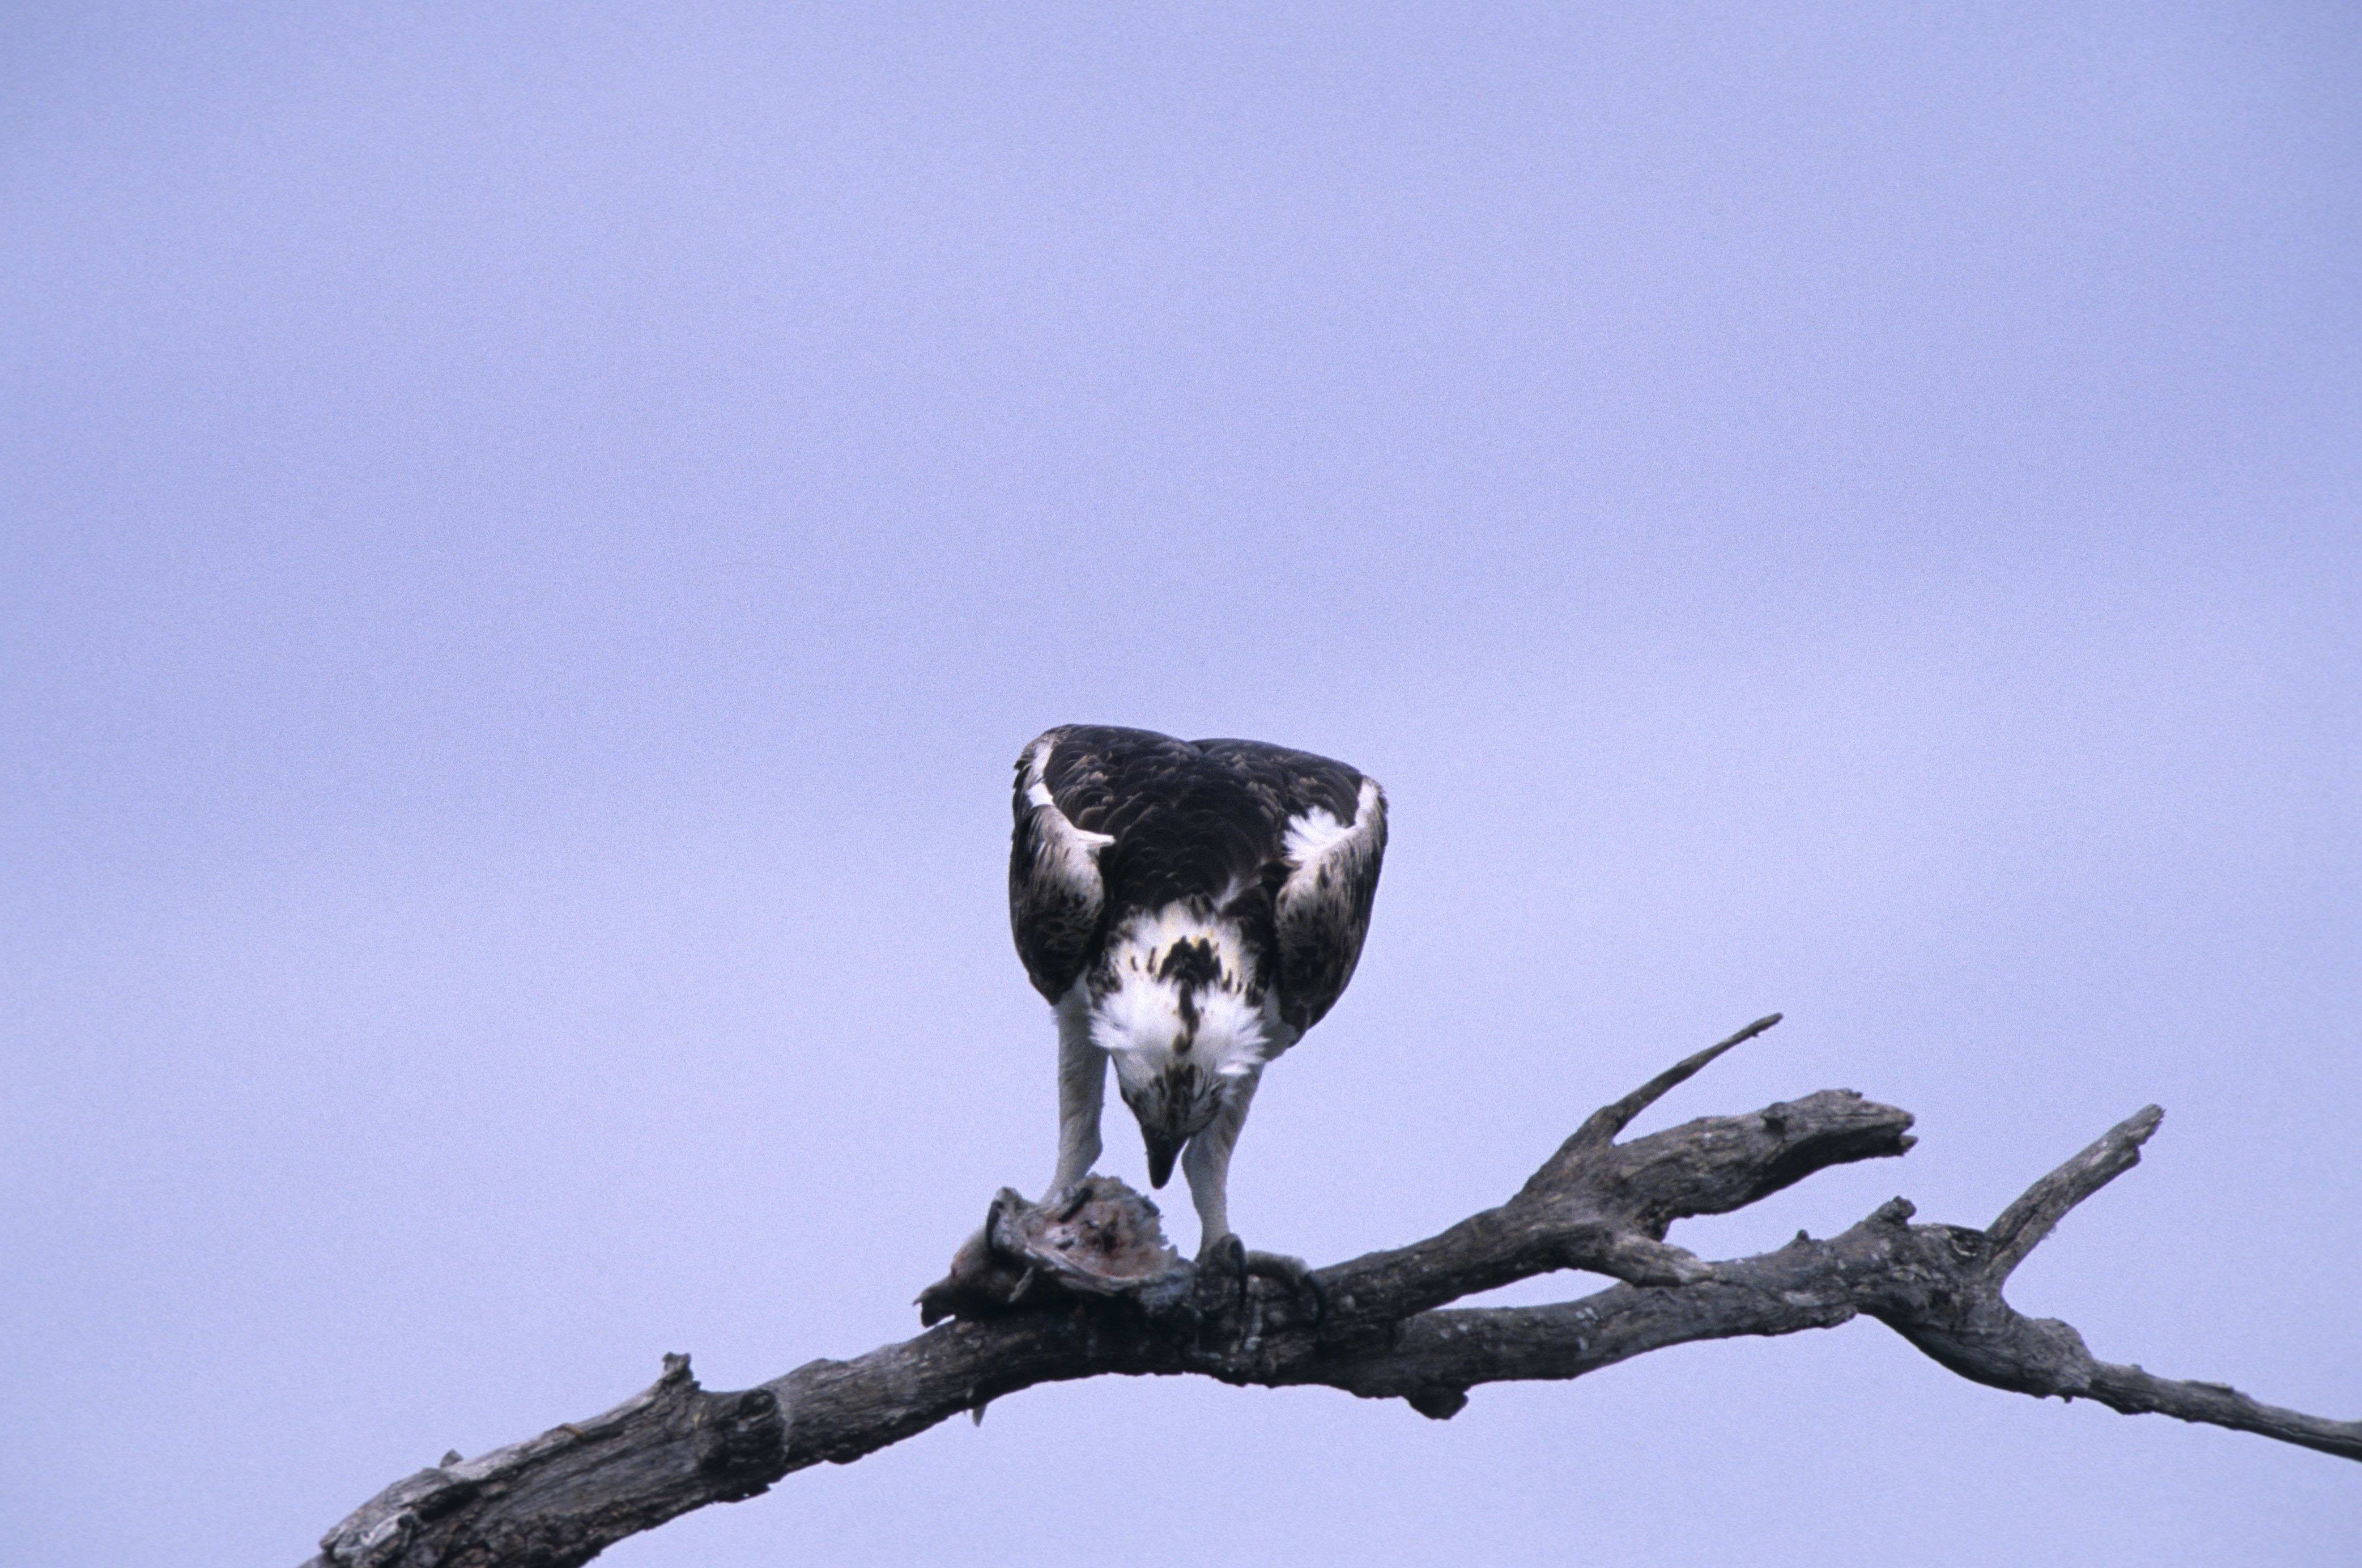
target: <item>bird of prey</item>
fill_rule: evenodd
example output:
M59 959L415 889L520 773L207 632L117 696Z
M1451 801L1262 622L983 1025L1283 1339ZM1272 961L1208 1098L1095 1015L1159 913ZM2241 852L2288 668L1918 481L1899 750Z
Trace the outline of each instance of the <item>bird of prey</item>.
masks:
M1099 1127L1108 1059L1144 1137L1152 1187L1163 1187L1178 1156L1201 1224L1199 1258L1210 1256L1228 1235L1226 1170L1264 1068L1330 1010L1352 977L1365 937L1385 841L1385 801L1379 785L1349 766L1306 753L1240 739L1186 742L1140 729L1076 725L1052 729L1027 746L1016 764L1010 890L1014 942L1032 985L1055 1007L1059 1034L1059 1141L1052 1196L1085 1177L1102 1148Z

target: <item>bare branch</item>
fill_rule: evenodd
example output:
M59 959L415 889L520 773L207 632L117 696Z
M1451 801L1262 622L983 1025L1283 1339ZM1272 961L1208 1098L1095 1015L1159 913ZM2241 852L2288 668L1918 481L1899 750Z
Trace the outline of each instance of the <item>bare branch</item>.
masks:
M1633 1119L1664 1095L1734 1047L1763 1032L1781 1022L1783 1015L1776 1012L1758 1020L1718 1043L1679 1062L1622 1099L1593 1113L1561 1150L1562 1158L1572 1147L1593 1147L1606 1143L1624 1130Z
M1834 1089L1740 1116L1710 1117L1619 1144L1613 1139L1640 1110L1721 1054L1778 1021L1773 1014L1595 1113L1510 1199L1422 1242L1318 1270L1311 1291L1229 1267L1181 1264L1164 1243L1153 1207L1113 1178L1096 1177L1046 1208L1003 1191L946 1277L921 1297L929 1331L848 1362L816 1361L752 1390L717 1394L698 1387L685 1357L668 1357L657 1384L603 1415L462 1463L455 1456L390 1487L329 1532L309 1568L571 1568L617 1540L705 1504L749 1497L811 1463L845 1463L1034 1384L1100 1375L1199 1374L1242 1386L1323 1385L1449 1418L1485 1382L1569 1378L1675 1343L1832 1328L1861 1314L1880 1320L1952 1372L2011 1392L2095 1399L2125 1413L2163 1412L2362 1461L2362 1421L2337 1422L2267 1406L2222 1385L2167 1380L2094 1359L2070 1326L2021 1316L2001 1296L2005 1280L2065 1213L2134 1164L2162 1113L2147 1107L2031 1187L1984 1231L1912 1223L1912 1206L1898 1198L1832 1240L1805 1237L1760 1256L1708 1264L1663 1240L1676 1220L1743 1208L1826 1166L1904 1153L1910 1115ZM1599 1272L1623 1282L1581 1299L1539 1308L1451 1309L1449 1301L1558 1268Z
M2109 1131L2071 1160L2037 1182L2004 1210L1985 1233L1993 1250L1988 1265L1996 1285L2005 1280L2022 1260L2044 1239L2065 1213L2139 1161L2139 1149L2160 1125L2163 1109L2151 1104Z
M2197 1381L2177 1381L2154 1377L2137 1366L2092 1363L2087 1397L2125 1414L2161 1413L2186 1421L2247 1431L2347 1459L2362 1459L2362 1420L2337 1422L2261 1403L2225 1385Z

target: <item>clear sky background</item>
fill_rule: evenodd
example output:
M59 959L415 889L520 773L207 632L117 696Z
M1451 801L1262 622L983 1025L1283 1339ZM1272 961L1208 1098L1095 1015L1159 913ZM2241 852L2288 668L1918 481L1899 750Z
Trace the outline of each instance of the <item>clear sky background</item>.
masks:
M1354 988L1267 1079L1232 1173L1232 1216L1250 1242L1329 1262L1422 1235L1508 1194L1591 1108L1765 1010L1790 1020L1668 1099L1645 1126L1848 1086L1916 1112L1922 1145L1674 1235L1720 1256L1839 1230L1900 1192L1927 1219L1982 1226L2029 1181L2151 1099L2169 1111L2146 1163L2070 1218L2011 1290L2116 1358L2333 1416L2362 1416L2362 23L2347 5L2063 3L2016 6L10 6L0 19L0 1561L25 1568L298 1562L340 1516L399 1475L602 1410L679 1352L723 1388L891 1342L999 1185L1040 1186L1054 1154L1053 1029L1005 934L1008 767L1032 734L1069 720L1267 739L1342 756L1389 786L1394 844ZM2362 1530L2362 1467L2242 1436L1977 1388L1862 1322L1826 1334L1673 1350L1574 1384L1486 1387L1449 1424L1330 1392L1113 1379L1048 1388L617 1548L619 1566L1161 1562L2349 1564ZM1111 1117L1106 1168L1142 1180L1137 1131Z

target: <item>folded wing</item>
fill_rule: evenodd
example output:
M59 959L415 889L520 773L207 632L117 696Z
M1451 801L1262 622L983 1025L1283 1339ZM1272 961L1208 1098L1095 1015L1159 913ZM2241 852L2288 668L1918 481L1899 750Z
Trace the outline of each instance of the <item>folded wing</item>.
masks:
M1276 986L1283 1020L1299 1033L1319 1021L1337 1001L1352 976L1367 933L1386 839L1385 795L1377 782L1330 758L1248 741L1198 742L1202 753L1229 759L1253 778L1277 807L1272 869L1274 922L1278 950Z
M1060 805L1048 782L1051 756L1070 729L1054 729L1034 741L1018 759L1012 805L1015 822L1010 873L1010 920L1014 942L1032 984L1054 1004L1072 987L1096 950L1107 918L1105 885L1098 864L1098 853L1115 841L1111 834L1079 828ZM1094 782L1087 773L1069 789L1069 805L1097 804L1104 815L1105 776Z

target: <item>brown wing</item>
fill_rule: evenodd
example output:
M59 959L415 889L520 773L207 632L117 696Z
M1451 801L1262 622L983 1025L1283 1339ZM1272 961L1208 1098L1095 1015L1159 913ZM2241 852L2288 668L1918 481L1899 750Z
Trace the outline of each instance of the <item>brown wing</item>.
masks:
M1283 1020L1301 1033L1330 1011L1352 978L1366 936L1386 840L1385 801L1380 785L1346 765L1315 755L1249 742L1210 741L1198 744L1207 755L1231 759L1275 800L1279 812L1272 869L1274 922L1278 950L1276 985Z
M1080 828L1060 805L1046 781L1052 756L1072 728L1051 730L1028 745L1017 761L1012 804L1014 818L1009 885L1012 936L1031 982L1053 1003L1060 999L1085 969L1103 938L1106 914L1105 885L1098 866L1098 853L1113 841L1110 834Z

